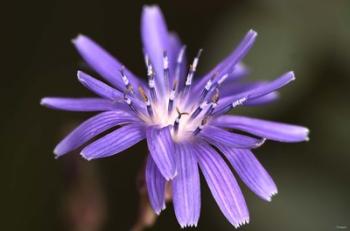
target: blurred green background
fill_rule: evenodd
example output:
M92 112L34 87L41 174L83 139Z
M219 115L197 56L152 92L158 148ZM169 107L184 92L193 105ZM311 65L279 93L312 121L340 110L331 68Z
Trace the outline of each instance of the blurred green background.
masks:
M138 75L145 76L139 29L140 13L143 4L158 3L164 12L169 28L177 31L192 55L200 48L205 48L199 72L203 73L229 53L246 31L252 28L259 33L257 42L244 62L252 69L250 79L271 79L289 70L294 70L297 78L295 82L281 91L281 100L269 106L236 110L237 113L308 126L311 131L311 142L296 144L282 144L270 142L255 152L257 156L276 181L280 193L269 203L261 201L241 183L250 211L252 222L239 230L255 231L268 230L300 231L341 230L350 229L350 154L348 150L350 125L350 1L340 0L293 0L272 0L158 1L76 0L34 0L30 1L14 1L1 8L5 11L2 30L2 81L0 94L2 99L1 148L1 199L0 230L70 230L74 231L121 230L130 230L138 216L139 196L136 179L145 156L146 145L142 143L119 156L90 162L83 161L77 153L55 160L52 151L56 143L73 127L92 114L52 111L38 105L42 96L87 96L91 94L76 81L76 70L85 66L69 41L79 33L90 36L105 47ZM235 230L222 215L203 181L202 211L198 230ZM171 204L150 230L179 230Z

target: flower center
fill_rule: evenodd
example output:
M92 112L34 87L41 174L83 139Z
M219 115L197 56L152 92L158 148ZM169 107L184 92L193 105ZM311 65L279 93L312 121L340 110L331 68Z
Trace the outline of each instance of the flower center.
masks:
M122 79L125 85L124 101L130 108L134 112L146 123L150 125L157 125L161 127L172 126L172 136L175 141L190 139L199 133L213 114L217 105L219 98L219 87L228 75L224 75L220 78L217 78L217 73L209 80L201 90L192 88L192 81L197 68L202 49L200 49L191 64L186 76L181 76L183 72L183 59L185 48L184 46L179 52L174 72L170 76L168 55L165 50L163 54L163 75L155 73L154 68L147 55L145 55L145 61L147 69L148 83L147 89L142 86L138 86L138 93L134 92L133 88L123 70L120 71ZM160 81L156 78L163 78L163 81ZM180 79L184 79L181 83Z

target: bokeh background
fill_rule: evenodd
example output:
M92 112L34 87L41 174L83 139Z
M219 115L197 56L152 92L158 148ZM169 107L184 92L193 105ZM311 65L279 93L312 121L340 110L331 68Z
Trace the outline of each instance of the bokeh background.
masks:
M199 73L203 73L229 53L246 31L253 27L259 34L257 42L245 60L251 69L250 79L271 79L288 70L294 70L298 80L281 91L281 100L268 106L238 110L234 112L274 120L304 125L311 129L311 138L309 142L297 144L282 144L270 142L255 152L257 156L276 181L280 193L269 203L260 200L241 183L251 213L251 223L239 230L253 231L258 230L310 231L350 229L350 155L349 151L350 111L350 0L278 0L153 1L81 0L33 0L7 2L2 15L2 40L1 108L0 230L70 230L75 231L130 230L138 218L139 205L142 200L136 179L145 157L145 142L138 145L118 156L89 162L83 161L76 152L55 161L52 151L54 146L71 128L90 116L90 114L52 111L38 105L42 96L87 96L91 94L76 81L77 68L86 68L69 41L79 33L89 35L141 76L145 76L139 31L140 12L144 4L158 3L164 12L170 29L176 30L188 47L190 58L200 48L204 48ZM198 230L230 230L234 229L224 218L213 200L207 187L203 181L202 210ZM149 230L180 230L170 203L167 209Z

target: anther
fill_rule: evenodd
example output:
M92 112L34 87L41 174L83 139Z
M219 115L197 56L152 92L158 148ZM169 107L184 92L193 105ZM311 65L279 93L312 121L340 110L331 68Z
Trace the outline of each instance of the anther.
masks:
M215 112L214 115L222 114L227 112L236 107L243 104L247 99L247 97L243 97L233 101L232 103L225 106L218 111Z
M181 49L178 55L177 59L177 63L181 64L183 60L184 54L186 49L186 45L184 45Z
M219 86L227 79L229 75L227 74L223 75L217 82L217 83Z
M123 65L120 70L120 74L122 79L125 86L129 93L130 92L131 94L135 93L133 91L133 88L129 80L125 74L125 68Z
M148 63L147 66L147 75L149 78L153 78L154 74L152 65Z
M247 99L248 98L244 97L235 101L231 104L231 107L234 108L238 106L243 104Z
M214 73L212 77L208 80L203 90L202 90L200 98L200 102L204 102L203 101L207 95L208 93L211 89L213 85L213 81L215 78L219 73L217 72L215 73Z
M201 103L192 114L190 118L192 120L196 118L208 104L209 103L205 101Z
M133 112L137 113L137 111L133 104L131 99L128 97L127 93L124 93L124 101L130 108Z
M145 51L144 52L144 60L146 67L147 69L149 65L149 57Z
M169 61L167 53L167 51L164 51L163 54L163 70L164 74L165 88L168 93L169 90Z
M229 75L228 74L224 74L219 80L217 80L212 88L219 88L222 84L228 77Z
M201 122L201 124L193 131L193 135L195 136L202 131L205 125L208 121L209 117L205 117Z
M216 107L219 100L219 91L217 88L214 94L211 99L211 104L209 108L205 114L207 116L212 114Z
M181 65L183 61L184 56L186 48L186 46L183 46L180 51L178 55L177 60L175 71L175 77L174 79L178 81L179 81L181 69Z
M192 83L193 77L198 65L199 59L201 54L203 50L204 49L200 49L197 54L192 63L190 66L188 74L186 79L185 86L185 87L189 87Z
M146 105L148 114L149 114L149 116L153 117L153 110L150 102L144 90L140 85L138 88L139 92L143 99Z
M168 109L168 115L170 115L173 109L173 107L176 91L177 86L177 82L175 79L173 85L172 91L171 89L169 96Z
M154 77L155 73L154 74L153 68L151 64L150 63L147 67L148 83L148 85L150 89L151 98L153 102L156 102L157 100L156 96L157 98L155 87L155 81Z

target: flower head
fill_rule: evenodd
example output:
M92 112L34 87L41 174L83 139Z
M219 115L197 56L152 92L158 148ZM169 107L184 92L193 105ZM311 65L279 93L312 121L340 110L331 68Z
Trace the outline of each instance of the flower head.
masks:
M245 184L262 199L270 201L272 196L278 192L272 179L255 157L251 150L261 146L266 139L284 142L300 142L308 139L308 129L299 126L291 125L234 115L223 115L237 106L258 105L273 101L277 96L276 91L294 79L294 72L288 72L273 81L248 84L239 82L240 78L247 74L247 69L241 62L252 46L257 36L256 31L250 30L232 53L208 73L201 77L194 79L202 50L199 50L188 68L185 56L186 48L175 34L168 31L160 9L156 6L147 6L143 8L141 28L147 74L147 81L137 77L102 48L86 36L80 35L72 41L84 60L110 85L78 70L78 80L86 87L98 96L94 98L43 98L41 104L51 108L72 111L99 111L100 113L84 122L74 130L56 146L54 153L58 157L78 148L96 136L106 131L111 131L82 149L81 155L88 160L115 155L143 140L147 139L148 153L145 175L150 203L157 215L165 208L164 187L168 181L172 186L172 195L176 217L182 227L197 225L200 212L200 189L199 168L203 174L215 200L225 217L236 227L249 222L249 216L246 204L241 191L230 169L224 160L223 156L228 160Z

